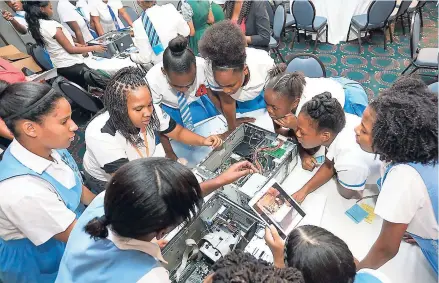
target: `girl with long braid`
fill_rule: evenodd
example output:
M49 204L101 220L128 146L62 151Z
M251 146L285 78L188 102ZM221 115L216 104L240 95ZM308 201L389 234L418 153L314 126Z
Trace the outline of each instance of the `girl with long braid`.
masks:
M224 6L225 18L230 20L234 23L238 25L245 36L247 45L250 47L267 50L270 40L270 23L265 1L240 0L236 1L226 1Z
M199 146L209 146L216 148L222 144L222 140L217 136L202 137L177 124L168 114L162 112L161 108L153 103L149 86L145 78L145 74L142 70L132 67L121 69L112 79L107 86L104 97L104 109L88 125L85 132L86 150L83 162L87 181L91 189L98 193L104 190L107 182L118 168L132 160L154 156L156 147L155 138L157 132L185 144Z

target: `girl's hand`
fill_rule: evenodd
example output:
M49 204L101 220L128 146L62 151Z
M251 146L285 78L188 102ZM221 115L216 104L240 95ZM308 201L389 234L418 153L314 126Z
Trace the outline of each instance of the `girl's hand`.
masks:
M218 177L220 181L221 185L226 185L232 183L245 176L251 174L258 172L259 172L257 168L251 163L248 161L242 161L232 165Z
M265 230L265 240L273 255L274 260L274 264L276 267L281 268L285 267L284 260L284 250L285 244L282 238L280 237L278 232L276 228L272 225L269 226L271 227L266 227Z
M297 130L297 120L296 116L292 114L289 114L284 117L273 121L275 122L275 123L282 127L291 129L295 131Z
M220 138L221 137L217 135L213 135L204 139L203 144L205 146L210 146L214 149L221 146L223 142L224 141Z
M101 53L106 51L107 50L106 46L100 45L96 45L93 47L93 51Z

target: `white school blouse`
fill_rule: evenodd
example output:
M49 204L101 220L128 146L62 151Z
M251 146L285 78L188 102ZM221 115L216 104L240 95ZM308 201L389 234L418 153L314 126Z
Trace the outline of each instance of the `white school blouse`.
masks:
M118 12L119 9L123 8L123 3L119 0L108 0L107 4L102 1L104 0L89 0L88 5L91 16L99 16L101 25L105 33L116 30L116 27L114 23L108 8L107 5L110 6L113 12L118 23L120 28L125 28L119 17Z
M254 99L260 94L263 89L267 79L268 71L275 66L274 61L269 55L266 51L258 49L246 47L246 63L249 69L250 73L250 78L246 85L241 87L236 93L231 95L231 97L238 101L242 102L249 101ZM217 92L221 92L222 88L217 84L214 78L211 64L206 69L206 75L208 84L208 88L212 90Z
M85 134L86 150L83 161L84 169L92 176L97 179L105 182L110 180L112 174L120 167L129 161L142 158L137 151L140 151L146 158L146 149L144 143L147 142L149 150L149 157L154 155L156 146L155 141L155 134L147 130L146 135L147 140L145 141L143 133L138 133L143 142L141 144L134 146L118 131L117 131L109 120L110 116L108 110L93 119L86 128ZM176 126L176 122L169 117L169 115L162 111L159 106L154 105L155 112L157 115L160 125L158 131L165 134L173 131Z
M179 108L177 95L177 91L170 86L165 75L162 72L163 63L161 62L150 69L146 76L148 82L151 90L154 103L158 104L162 103L167 106L178 109ZM193 85L185 92L185 96L189 104L199 99L199 96L197 96L197 92L199 92L199 88L206 85L206 78L205 73L206 67L206 63L204 59L200 57L196 57L196 77Z
M74 31L69 27L68 22L76 22L79 26L83 36L85 43L94 39L90 32L87 25L86 20L79 13L76 9L76 7L67 0L59 0L57 8L58 15L60 20L63 25L69 32L72 36L76 36L75 35ZM84 15L85 17L85 11L83 11Z

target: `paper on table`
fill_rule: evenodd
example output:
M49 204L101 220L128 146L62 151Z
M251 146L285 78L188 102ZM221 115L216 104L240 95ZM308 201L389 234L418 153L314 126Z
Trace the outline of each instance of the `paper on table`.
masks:
M308 195L304 201L301 205L306 214L306 215L302 220L298 226L311 225L320 226L322 220L326 202L327 198L325 195L316 193Z

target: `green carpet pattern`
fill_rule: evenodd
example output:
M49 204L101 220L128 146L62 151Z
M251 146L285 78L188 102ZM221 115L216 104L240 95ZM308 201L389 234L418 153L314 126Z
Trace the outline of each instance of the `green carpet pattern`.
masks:
M406 29L406 35L403 35L399 21L394 29L394 36L393 43L390 43L389 36L387 33L388 41L387 50L384 51L382 33L373 34L371 42L363 41L362 53L358 54L358 40L354 40L347 43L344 42L337 45L333 45L325 43L319 43L315 54L321 59L325 66L327 72L327 76L343 76L360 82L367 91L369 98L376 96L380 91L389 87L399 77L401 73L410 63L410 38L407 26ZM438 10L435 2L430 2L423 8L424 26L422 30L421 47L438 47ZM295 40L293 49L291 49L291 42L292 32L289 32L280 44L280 50L282 54L287 61L293 54L300 53L311 53L314 45L314 41L308 39L305 41L302 35L300 43ZM77 135L69 150L73 155L80 168L82 168L82 158L85 152L84 132L87 121L82 117L75 118L80 127ZM435 78L422 77L428 84L433 82ZM424 71L427 72L431 74L431 71ZM273 58L276 56L272 54Z

